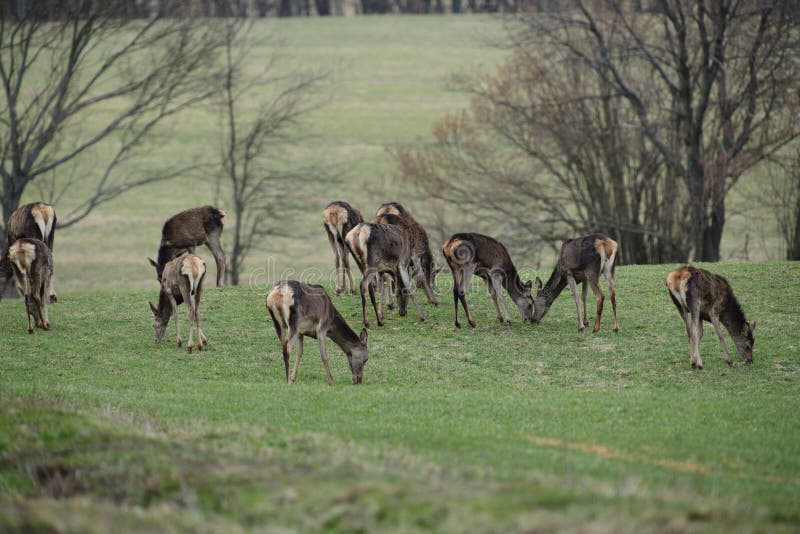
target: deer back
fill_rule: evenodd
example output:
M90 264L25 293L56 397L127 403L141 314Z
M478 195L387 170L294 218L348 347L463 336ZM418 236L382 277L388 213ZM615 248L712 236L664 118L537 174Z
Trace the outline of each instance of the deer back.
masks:
M358 224L364 220L360 212L345 201L333 201L327 205L323 212L323 223L336 235L340 236L340 240L353 228ZM334 228L337 231L333 232Z
M347 244L363 272L367 269L388 270L394 270L398 263L406 264L410 262L411 249L407 237L401 228L395 225L379 223L361 223L345 236Z
M160 269L179 252L185 249L189 249L204 244L209 234L222 231L225 220L225 214L221 209L208 205L185 210L169 218L163 225L161 241L158 254L158 264Z
M35 238L47 244L48 248L52 248L55 225L57 220L54 208L49 204L42 202L35 202L21 206L15 210L9 218L7 225L8 243L9 245L21 238Z

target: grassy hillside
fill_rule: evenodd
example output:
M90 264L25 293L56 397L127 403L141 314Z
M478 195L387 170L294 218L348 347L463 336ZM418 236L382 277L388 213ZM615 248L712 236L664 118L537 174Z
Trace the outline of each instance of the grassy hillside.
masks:
M329 343L335 387L327 387L315 340L308 339L296 385L284 385L280 347L263 305L267 287L208 289L201 310L210 350L190 355L171 344L172 324L162 345L154 345L147 300L155 298L155 290L61 292L62 301L51 308L52 332L27 335L22 302L0 302L0 530L106 531L120 528L163 531L376 531L501 532L531 530L699 531L742 530L795 531L800 527L800 429L798 425L800 265L785 263L714 264L713 269L729 278L749 318L757 321L754 365L725 365L712 329L708 326L702 349L706 370L692 371L681 322L666 293L664 279L671 266L625 267L617 270L620 333L611 333L609 306L600 333L577 333L571 297L564 293L540 325L498 325L486 289L476 283L469 296L479 328L455 330L448 276L439 281L441 308L426 307L427 323L390 313L385 327L372 329L363 387L350 386L345 357ZM351 295L334 301L355 328L360 316L360 299Z

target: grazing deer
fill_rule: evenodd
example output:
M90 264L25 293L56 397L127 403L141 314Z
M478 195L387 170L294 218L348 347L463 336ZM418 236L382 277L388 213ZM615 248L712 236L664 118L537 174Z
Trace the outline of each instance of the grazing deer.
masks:
M303 336L317 337L320 347L320 354L326 373L328 384L332 386L334 382L329 366L326 345L326 336L341 348L346 355L351 371L353 384L362 384L363 368L368 359L367 330L362 328L360 336L355 333L336 309L322 286L305 284L294 280L280 281L267 295L266 304L278 336L281 342L287 383L294 383L297 377L299 364L303 351ZM298 349L293 369L290 375L289 368L290 351L295 341L298 341Z
M52 254L55 230L57 219L53 206L43 202L34 202L18 207L10 216L6 226L7 230L6 249L22 238L28 238L37 239L45 243ZM51 278L48 297L51 302L56 302L57 298ZM0 264L0 271L6 270L6 278L10 272L10 266L4 268ZM0 284L1 291L4 284ZM4 277L1 272L0 277Z
M33 317L37 326L49 331L50 326L49 321L48 300L49 289L53 268L52 254L49 247L42 240L31 238L19 238L10 247L8 253L8 260L11 265L17 280L19 290L25 299L26 311L28 322L28 333L33 334L33 325L31 319ZM42 305L44 301L44 315L42 311Z
M191 253L185 253L173 259L166 263L159 274L159 264L148 257L149 262L157 270L160 287L158 308L149 303L154 319L155 340L158 344L162 339L171 316L174 315L176 328L177 347L182 347L182 342L179 325L178 306L181 302L186 302L189 318L189 337L187 347L188 354L192 352L194 346L193 339L195 326L198 334L198 350L209 343L200 327L199 308L203 287L203 282L206 270L205 262L199 257Z
M421 321L426 319L417 301L410 283L409 267L411 263L411 246L405 233L399 226L377 223L360 223L346 235L345 242L356 259L363 276L360 286L364 327L369 327L366 308L366 294L368 290L375 313L378 325L383 326L382 306L376 304L374 289L379 276L384 273L389 273L400 279L396 289L400 307L399 313L403 317L406 313L406 301L401 293L406 290L411 297Z
M347 233L355 226L364 221L361 213L345 201L333 201L323 210L323 225L335 256L336 280L336 296L340 295L342 291L346 289L346 282L345 275L349 280L350 292L355 295L355 287L348 260L348 249L345 244L344 239ZM339 276L341 271L341 283Z
M755 324L748 323L728 281L723 277L692 266L684 266L670 273L667 277L666 284L671 298L683 319L689 343L691 365L703 370L703 363L700 354L700 344L703 334L702 321L712 322L721 345L728 366L733 364L724 339L721 325L725 326L730 334L739 353L746 363L752 363L753 359L754 333Z
M225 268L226 255L221 245L220 240L225 220L225 214L221 209L208 205L185 210L173 216L166 221L162 230L162 236L158 254L157 271L159 275L166 264L175 257L186 251L194 254L196 246L205 245L209 248L216 262L217 273L216 286L222 286Z
M596 298L596 315L592 332L597 332L600 327L604 300L604 296L599 284L600 274L604 276L609 289L612 306L614 322L613 331L617 332L619 328L617 316L614 274L614 264L618 246L616 242L603 234L594 234L568 240L562 244L556 265L547 283L543 286L540 278L536 277L537 294L534 300L535 311L534 322L538 324L564 288L569 285L573 295L577 309L580 333L589 323L587 313L587 291L590 286ZM583 283L581 299L579 301L577 284ZM581 300L583 304L583 315L581 318Z
M525 322L531 321L533 314L533 301L531 295L531 280L523 284L505 246L494 238L477 233L458 233L450 237L442 246L442 252L451 270L454 282L453 295L455 310L455 326L460 328L458 303L460 299L471 327L475 327L476 323L472 317L466 302L466 291L473 273L485 280L497 312L497 317L500 322L512 323L502 292L503 287L515 302L522 317Z
M401 226L406 232L410 242L412 251L411 259L415 278L417 282L417 286L422 288L426 295L428 302L439 307L439 302L434 293L436 275L442 270L443 266L437 269L435 267L427 233L422 225L406 210L402 204L395 202L381 204L376 213L376 218L371 222L378 222L386 224L395 224Z

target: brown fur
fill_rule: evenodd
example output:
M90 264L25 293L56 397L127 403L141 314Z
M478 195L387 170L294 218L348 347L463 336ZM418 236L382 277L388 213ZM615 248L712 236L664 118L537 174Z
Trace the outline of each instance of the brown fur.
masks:
M475 233L460 233L453 236L442 245L442 252L451 271L454 280L453 295L455 311L455 326L460 327L458 303L461 302L471 327L477 326L466 303L466 291L472 275L476 274L485 280L496 309L497 317L500 322L512 323L502 292L503 287L515 303L524 321L532 321L531 281L523 284L505 246L495 238Z
M703 364L700 354L700 344L703 334L702 321L711 322L716 330L728 366L733 364L720 326L724 325L733 339L738 352L747 363L751 363L753 358L752 353L754 342L753 332L756 325L748 323L728 281L723 277L702 269L687 265L668 274L666 284L671 298L683 319L690 350L690 359L692 367L703 368Z
M19 238L9 247L8 258L18 282L18 287L25 300L28 329L29 333L33 334L33 324L31 318L35 319L36 326L48 331L50 327L49 320L48 297L53 265L52 257L49 247L39 239L29 238ZM44 313L41 312L44 303Z
M435 268L433 257L427 232L421 224L398 202L383 203L376 212L376 216L372 222L380 222L386 224L398 224L406 233L412 248L412 274L416 280L418 287L422 288L429 303L438 306L439 302L434 293L436 276L442 270Z
M317 337L320 347L320 354L329 384L333 386L333 379L329 366L326 345L326 338L330 337L346 354L351 369L353 385L362 383L364 365L368 358L367 339L367 330L363 329L360 336L356 335L336 309L322 286L305 284L293 280L278 282L266 297L266 304L281 343L287 383L294 383L296 379L300 360L302 356L304 336ZM289 373L289 364L291 349L295 341L298 341L298 349L293 370Z
M45 243L52 253L57 219L53 206L43 202L33 202L18 207L10 216L6 226L7 230L5 251L19 239L26 238L37 239ZM6 252L0 262L0 295L2 292L3 280L8 278L12 273L10 265L4 263ZM56 302L57 298L51 277L49 288L49 302Z
M540 279L536 277L537 293L534 303L535 308L534 321L538 323L545 315L554 301L568 284L571 289L578 313L579 331L583 331L588 324L587 289L591 288L596 297L597 305L593 333L600 329L604 298L599 282L601 274L606 280L611 298L614 323L613 332L619 331L616 307L616 295L614 273L614 266L618 245L614 240L602 234L593 234L587 236L571 239L563 243L556 265L547 283L543 285ZM583 284L581 297L578 296L577 284ZM581 300L583 307L583 313L581 318Z
M336 296L340 295L345 288L348 280L350 285L350 292L355 294L355 287L348 260L348 250L344 240L346 235L354 226L363 221L361 213L345 201L333 201L323 210L323 225L335 257L336 281Z
M224 277L226 255L220 241L224 226L226 214L221 210L213 206L207 205L185 210L171 217L164 223L157 261L157 269L159 276L167 262L185 252L194 253L197 246L206 245L211 252L215 260L217 271L216 286L222 286Z
M159 275L159 267L156 261L149 259L150 263L156 270L160 287L158 308L149 303L154 316L154 325L156 342L160 342L171 316L174 315L176 328L177 345L182 347L178 314L178 305L182 302L186 302L189 319L189 327L190 333L186 351L191 353L194 347L193 338L195 327L198 334L198 350L209 343L200 327L199 307L203 290L203 282L206 270L205 263L200 257L190 253L186 253L171 260L164 265Z
M381 275L386 272L399 279L396 287L397 295L400 305L400 316L405 315L406 311L404 291L411 296L421 321L426 320L422 310L418 304L410 283L409 267L411 263L411 247L406 233L398 226L378 223L360 223L344 237L347 244L363 274L360 290L364 325L369 326L366 309L366 295L368 291L375 312L378 325L383 326L382 305L378 306L375 297L375 288Z

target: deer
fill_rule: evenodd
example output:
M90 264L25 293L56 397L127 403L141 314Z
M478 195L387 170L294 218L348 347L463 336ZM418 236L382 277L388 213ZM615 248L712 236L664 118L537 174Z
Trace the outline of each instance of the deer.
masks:
M540 278L536 277L535 281L537 292L534 301L534 323L539 323L565 287L569 285L576 305L578 317L578 331L582 332L589 323L587 315L587 293L590 286L596 298L596 314L592 332L599 332L605 297L599 283L601 272L605 279L609 290L614 319L613 332L619 332L619 325L617 317L614 271L616 254L618 250L617 242L603 234L599 233L567 240L563 243L554 269L547 282L544 286ZM581 297L579 301L577 284L583 284ZM581 318L581 300L583 304L583 314Z
M355 295L355 287L348 260L348 249L345 244L344 239L347 233L355 226L364 221L361 213L345 201L334 201L327 205L323 212L323 226L325 230L335 257L336 281L336 296L346 289L346 276L349 281L350 292ZM339 277L341 273L341 282Z
M194 253L197 246L206 245L211 252L215 260L217 271L216 285L220 288L223 284L226 256L220 242L226 215L224 211L209 205L184 210L170 218L163 224L162 235L157 258L157 271L160 277L161 272L166 264L175 257L185 252Z
M198 256L191 253L185 253L167 262L159 273L159 264L148 257L149 262L156 270L160 287L158 307L148 302L154 317L155 342L160 344L171 316L174 315L176 330L177 346L182 347L178 313L178 304L186 302L189 318L189 336L187 346L187 352L191 354L194 347L193 337L196 326L198 337L198 351L209 344L201 329L198 309L202 295L204 278L206 271L206 263Z
M703 335L702 321L712 322L723 351L726 362L731 367L733 363L722 332L722 324L726 327L733 340L739 354L747 364L752 363L753 355L755 323L748 323L744 313L728 281L723 277L702 269L687 265L667 274L666 284L671 298L683 320L689 344L691 367L703 370L703 362L700 356L700 345Z
M332 386L334 382L329 366L325 338L329 338L340 347L347 357L351 372L352 384L361 384L363 379L363 369L368 357L368 333L365 327L358 336L337 310L322 286L305 284L294 280L285 280L277 283L267 295L266 304L281 344L287 384L293 384L296 380L300 361L303 351L303 337L308 336L317 338L321 357L326 374L328 384ZM293 369L289 371L291 350L295 342L299 343Z
M12 213L7 222L6 251L18 240L22 238L30 238L39 240L46 244L52 255L55 230L57 219L53 206L44 202L32 202L19 207ZM0 260L0 281L10 278L11 270L10 265ZM50 302L57 302L54 286L51 277L48 298ZM2 287L6 285L0 282L0 295Z
M418 287L422 288L429 303L438 307L440 303L434 293L436 275L445 267L435 268L433 257L427 233L422 225L406 210L402 204L395 202L388 202L380 205L372 222L378 222L398 225L406 231L412 248L412 265ZM398 217L397 219L387 218L386 215Z
M48 303L48 298L53 268L52 253L46 243L36 238L18 238L8 249L8 260L11 265L15 275L20 293L24 296L29 335L33 333L34 327L32 321L32 316L35 321L36 326L46 330L50 330ZM42 313L42 306L44 302L44 313Z
M469 324L473 329L476 325L466 302L466 291L473 273L485 280L491 297L495 306L498 320L502 323L512 323L502 292L503 287L515 303L524 322L531 322L533 315L533 300L531 296L532 281L522 282L506 248L501 242L489 236L475 233L458 233L451 236L442 246L442 252L452 274L454 282L453 293L455 312L455 326L460 329L459 310L459 300L463 306Z
M358 225L346 235L345 241L363 274L360 289L364 327L370 328L366 308L366 295L368 291L375 313L378 326L384 325L382 306L376 304L374 289L380 275L386 272L399 279L396 290L400 304L399 315L406 315L406 300L402 298L401 292L406 291L411 297L421 321L425 322L425 316L417 301L410 283L409 267L411 263L411 245L404 231L397 225L364 222Z

